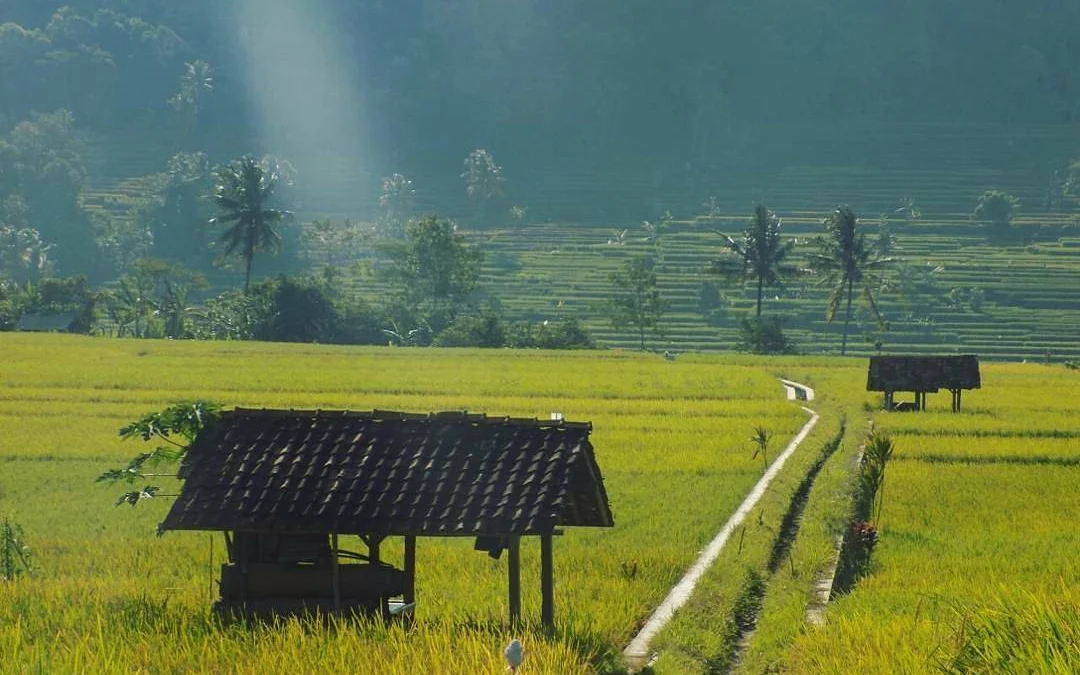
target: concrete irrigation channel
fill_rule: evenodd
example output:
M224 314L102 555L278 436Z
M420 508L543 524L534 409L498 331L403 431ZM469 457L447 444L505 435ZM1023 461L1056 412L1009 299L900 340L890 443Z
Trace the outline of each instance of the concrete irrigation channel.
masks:
M622 653L624 663L633 671L641 669L650 660L652 640L682 606L688 601L703 575L712 566L734 533L764 495L769 486L782 469L785 463L814 428L819 420L819 415L813 409L802 407L811 416L780 455L776 458L739 507L705 548L686 573L674 586ZM814 391L807 386L787 380L781 380L789 400L808 401L814 400Z

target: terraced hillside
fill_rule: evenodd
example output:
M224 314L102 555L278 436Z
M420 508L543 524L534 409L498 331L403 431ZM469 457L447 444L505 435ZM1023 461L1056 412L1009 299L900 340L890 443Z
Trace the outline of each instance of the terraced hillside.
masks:
M470 231L467 236L486 250L485 285L512 318L542 320L573 313L581 317L604 346L633 347L633 336L611 330L602 307L611 290L608 275L635 253L655 257L661 290L670 304L663 339L652 341L653 348L681 350L729 349L735 343L737 322L752 305L752 296L739 289L723 289L721 306L704 314L699 303L703 283L720 281L704 274L710 260L722 252L712 228L735 234L756 199L766 203L784 218L785 232L803 239L819 234L821 216L838 203L850 203L862 217L871 238L885 215L916 292L884 291L881 305L889 326L885 332L863 314L852 328L849 352L896 351L973 351L990 358L1011 359L1080 358L1080 226L1073 203L1060 206L1061 213L1042 213L1051 168L1065 164L1078 133L1072 126L1006 130L997 127L897 126L826 133L814 129L787 139L774 139L758 153L750 142L732 149L731 158L696 167L650 167L641 161L614 168L575 166L517 171L507 157L507 202L527 206L530 224ZM824 323L824 292L804 277L782 290L770 290L764 312L782 317L801 350L811 352L838 350L841 325ZM307 193L300 215L361 219L373 212L375 181L343 159L328 157L339 177ZM993 241L968 216L978 195L987 188L1005 188L1023 201L1012 241ZM460 217L467 228L471 214L449 163L442 179L415 172L420 209ZM122 212L138 199L146 184L135 178L115 178L109 185L101 181L83 197L90 207ZM654 220L667 209L677 216L657 240L648 240L641 220ZM352 290L375 300L387 290L375 279L362 279ZM919 219L905 219L896 209L909 201L922 210ZM718 215L704 220L702 203L711 196ZM135 152L125 165L135 170L142 161ZM783 152L769 152L788 142ZM735 167L744 158L758 159Z
M938 289L937 295L904 296L899 292L883 292L881 307L889 326L884 333L864 314L853 327L848 350L860 353L872 352L878 339L888 351L973 351L992 358L1021 359L1080 356L1080 238L1056 238L1030 245L996 246L988 243L981 227L966 220L941 220L891 227L899 240L897 253L908 265L926 270ZM729 348L735 340L737 321L754 306L753 289L725 289L727 305L707 320L699 306L701 284L713 280L705 273L709 260L721 253L719 237L708 230L715 227L735 233L740 221L725 219L720 223L688 221L674 223L655 245L628 233L626 244L609 243L611 230L564 225L535 226L478 236L488 254L487 281L511 314L542 320L566 311L583 315L598 338L610 345L633 347L633 335L614 333L597 310L612 290L608 274L635 253L655 256L661 292L672 306L665 322L667 337L654 346L679 350ZM812 352L838 350L841 325L824 322L824 293L809 276L791 283L785 291L768 291L764 313L783 317L801 349ZM786 230L803 240L820 232L819 214L804 213L785 219ZM974 288L982 291L981 307L963 300Z

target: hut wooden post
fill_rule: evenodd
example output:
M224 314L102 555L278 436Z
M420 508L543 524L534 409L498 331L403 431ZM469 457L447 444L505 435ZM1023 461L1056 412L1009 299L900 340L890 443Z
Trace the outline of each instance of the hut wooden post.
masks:
M542 597L541 616L542 624L549 629L554 629L554 583L553 560L553 534L543 534L541 538L541 585Z
M369 564L373 569L377 569L381 563L380 551L380 547L383 537L376 535L368 535L365 539L368 549ZM379 597L378 602L378 610L380 615L384 617L388 616L389 607L387 597Z
M403 602L407 605L415 602L415 581L416 559L416 536L412 535L407 535L404 540L404 556L405 590L403 594Z
M339 560L339 548L338 535L334 532L331 537L332 590L335 613L340 614L342 609L341 604L341 590Z
M520 564L520 537L514 536L509 538L508 555L508 591L509 617L511 627L515 627L520 623L521 607Z

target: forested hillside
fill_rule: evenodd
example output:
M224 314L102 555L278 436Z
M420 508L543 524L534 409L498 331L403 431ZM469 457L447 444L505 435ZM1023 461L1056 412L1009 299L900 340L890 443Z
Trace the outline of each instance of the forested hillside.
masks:
M846 0L731 3L535 0L319 0L300 4L283 0L0 0L0 327L12 329L29 310L81 306L101 332L193 335L177 312L204 321L206 301L244 282L282 273L316 275L341 314L366 316L364 329L289 332L322 340L447 326L461 312L477 314L484 303L521 320L543 320L517 278L544 275L543 264L522 271L511 239L557 250L555 239L590 241L662 220L738 223L757 202L811 222L845 201L882 226L902 212L926 211L922 223L961 225L974 215L979 194L997 188L1020 198L1014 209L1032 225L1016 238L994 236L994 245L1052 244L1073 251L1072 210L1080 172L1069 160L1080 152L1080 1L871 3ZM419 312L416 287L409 288L407 221L424 213L453 217L488 257L452 310L437 318ZM257 244L223 243L222 215L221 170L247 154L258 158L270 207L284 216ZM661 286L676 289L675 313L692 314L711 250L694 243L689 257L699 268L657 266ZM562 270L567 300L595 331L605 332L607 290L578 293L577 274ZM940 264L928 230L892 225L926 263ZM706 348L716 326L694 315L681 343ZM90 279L83 296L71 280L53 290L25 286L80 274ZM281 332L215 327L208 334L283 336ZM511 227L510 238L475 236L474 231ZM605 265L592 258L580 264L593 275ZM964 288L986 286L963 270ZM630 335L617 328L608 343L628 342ZM486 150L463 174L462 158Z

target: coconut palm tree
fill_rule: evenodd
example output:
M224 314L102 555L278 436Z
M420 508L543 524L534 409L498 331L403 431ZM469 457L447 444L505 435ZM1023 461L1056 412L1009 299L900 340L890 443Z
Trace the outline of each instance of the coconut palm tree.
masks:
M245 293L249 291L252 263L256 252L263 251L275 252L280 248L281 238L273 225L292 218L291 212L269 207L279 180L278 166L272 164L264 169L256 159L250 156L246 156L218 170L212 196L220 214L209 220L212 225L232 225L221 236L219 241L224 244L226 257L238 251L245 263Z
M782 286L783 277L797 273L798 269L783 263L795 245L795 239L781 241L780 234L782 220L764 206L755 207L754 214L738 240L716 230L711 230L722 237L733 256L713 262L711 271L743 284L747 279L757 279L756 316L760 320L764 287Z
M882 319L874 294L880 286L882 272L895 262L895 258L880 255L865 239L865 235L856 231L858 220L851 208L845 205L837 207L825 220L826 235L816 240L820 251L809 255L810 268L815 272L822 275L818 285L831 287L826 310L826 320L831 323L846 295L846 307L841 351L841 355L845 355L855 287L859 287L868 306L881 326Z

